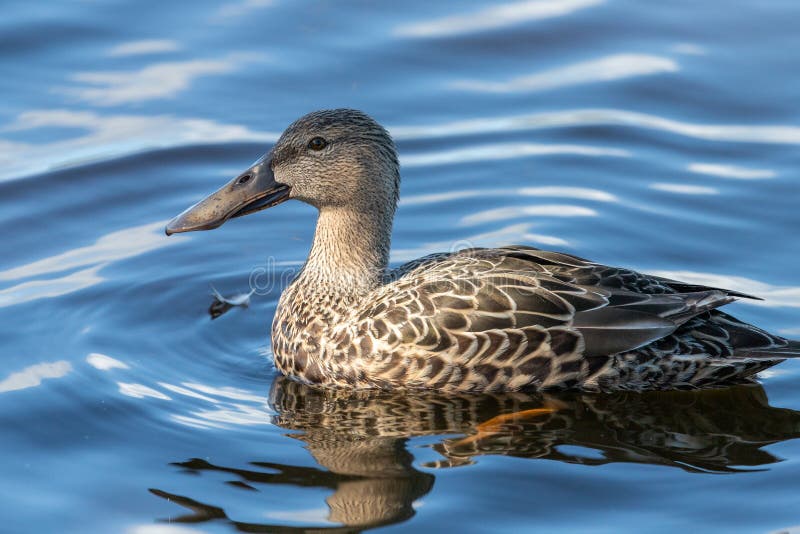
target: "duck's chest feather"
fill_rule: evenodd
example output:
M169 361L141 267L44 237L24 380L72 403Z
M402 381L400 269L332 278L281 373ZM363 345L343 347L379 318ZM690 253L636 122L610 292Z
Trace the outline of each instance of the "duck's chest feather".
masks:
M346 347L343 353L331 344L331 339L336 332L348 328L345 309L349 303L340 296L317 288L305 288L295 281L282 295L272 325L272 344L275 362L279 370L285 374L309 383L336 385L355 385L359 377L365 374L358 371L361 365L358 359L348 357Z

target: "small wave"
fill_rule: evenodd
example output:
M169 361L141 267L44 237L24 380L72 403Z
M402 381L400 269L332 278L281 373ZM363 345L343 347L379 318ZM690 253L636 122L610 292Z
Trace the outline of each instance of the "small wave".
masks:
M271 143L279 137L276 133L255 131L241 125L220 123L212 120L193 118L179 118L168 115L143 116L139 115L103 115L89 111L77 111L66 109L38 109L20 113L13 122L0 128L0 133L12 134L44 128L72 128L84 130L85 134L49 143L33 144L4 140L0 140L0 181L23 177L57 168L73 167L93 162L104 161L157 149L174 148L190 145L244 142Z
M656 130L692 138L712 141L753 143L788 144L795 145L800 144L800 127L788 125L739 125L707 124L684 122L649 114L618 109L575 109L513 116L460 120L444 123L428 125L395 127L390 130L395 138L400 140L411 139L415 140L516 131L528 131L557 128L567 128L597 126L620 126Z
M746 180L762 179L773 178L778 174L774 171L769 169L756 169L724 164L706 163L696 162L688 165L687 168L690 172L723 178Z
M526 76L514 78L504 82L495 82L479 80L457 80L448 84L449 88L475 92L497 93L536 92L583 84L615 81L634 77L679 71L679 66L675 61L665 57L642 54L617 54L593 60L560 67Z
M46 379L60 378L72 371L72 367L69 362L61 360L62 361L40 363L29 366L22 370L11 374L6 378L0 381L0 393L20 390L38 386Z
M567 144L504 143L483 145L412 155L401 156L400 160L403 167L413 167L454 164L481 161L501 160L535 156L560 155L573 155L603 157L629 157L630 153L626 150L614 148Z
M687 184L669 183L652 183L650 188L655 190L679 194L694 195L715 195L719 194L719 190L713 187Z
M535 0L497 5L470 13L450 15L441 18L423 21L396 27L393 32L395 36L414 38L437 38L497 29L539 20L565 16L577 11L602 4L605 0Z
M512 188L461 190L427 194L409 195L400 199L400 205L405 206L434 204L456 200L475 198L500 197L549 197L578 199L605 202L614 202L618 200L613 194L600 190L590 188L562 186L540 186L534 187Z
M466 226L480 225L486 223L524 217L593 217L599 215L596 211L592 209L580 206L551 204L544 205L522 206L510 206L486 210L465 216L461 219L460 224Z

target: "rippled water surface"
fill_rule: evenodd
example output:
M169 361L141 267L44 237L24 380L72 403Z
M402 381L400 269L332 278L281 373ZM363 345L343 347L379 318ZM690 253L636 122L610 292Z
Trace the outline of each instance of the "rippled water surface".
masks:
M163 222L250 165L293 119L313 109L344 106L365 109L390 129L401 152L403 184L393 243L393 262L457 246L517 243L554 248L596 260L761 295L766 300L731 305L735 315L783 335L800 337L799 211L800 173L800 2L541 0L510 3L452 2L301 2L254 0L223 2L28 2L4 1L0 26L0 216L0 532L156 532L354 530L381 527L397 530L650 532L679 530L742 532L800 531L800 362L790 361L763 374L761 385L702 392L601 395L441 396L317 391L280 379L269 359L268 327L280 292L279 283L213 321L208 314L211 284L226 296L247 291L254 271L276 282L305 259L313 232L314 211L296 202L229 223L215 232L164 237Z

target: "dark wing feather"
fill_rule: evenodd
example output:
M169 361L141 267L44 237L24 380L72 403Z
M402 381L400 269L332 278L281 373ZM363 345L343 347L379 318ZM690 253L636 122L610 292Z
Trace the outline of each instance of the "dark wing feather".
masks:
M622 308L607 307L577 314L572 325L583 335L585 346L584 355L589 356L605 356L629 351L641 347L670 334L676 330L677 326L674 322L650 313Z
M604 306L586 310L576 309L575 318L572 325L583 334L585 342L585 355L590 356L607 355L634 350L669 335L678 327L692 318L731 302L740 297L753 298L743 294L722 289L687 284L663 278L655 277L627 269L606 266L565 254L515 246L500 249L516 258L524 259L540 268L545 268L549 275L574 288L605 295L606 301Z
M740 292L731 290L706 286L688 283L657 276L651 276L652 279L671 288L680 293L684 293L713 290L719 291L736 298L744 298L754 300L764 300L763 298Z
M666 341L692 319L745 295L714 288L692 285L598 264L571 255L519 246L491 249L471 249L449 254L434 254L396 269L370 302L378 303L360 311L355 333L370 331L374 344L368 345L387 354L419 354L421 359L403 370L405 382L422 381L440 388L491 389L492 385L530 383L547 386L548 376L558 375L564 384L579 376L582 366L599 366L611 355L633 351L660 340ZM767 339L759 333L737 326L729 329L727 344L757 349L787 345L779 338ZM397 361L387 363L387 373L399 374ZM745 340L747 335L758 339Z

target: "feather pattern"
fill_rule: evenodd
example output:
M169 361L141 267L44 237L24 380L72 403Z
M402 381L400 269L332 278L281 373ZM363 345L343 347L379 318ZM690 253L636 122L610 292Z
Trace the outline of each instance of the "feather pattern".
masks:
M610 267L569 255L520 246L491 249L470 249L448 254L435 254L409 263L387 273L385 281L361 300L320 322L315 316L316 305L302 306L302 288L291 286L282 300L273 331L278 367L308 382L334 385L391 388L432 388L445 391L504 391L524 389L657 389L700 386L742 380L798 352L798 345L751 326L715 309L744 295L719 289L688 285L623 269ZM310 322L297 322L305 316Z

